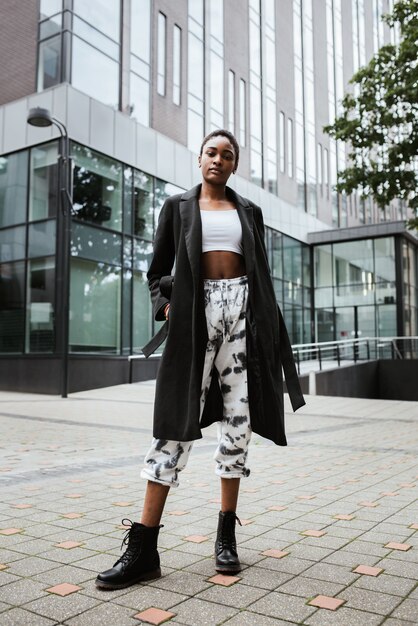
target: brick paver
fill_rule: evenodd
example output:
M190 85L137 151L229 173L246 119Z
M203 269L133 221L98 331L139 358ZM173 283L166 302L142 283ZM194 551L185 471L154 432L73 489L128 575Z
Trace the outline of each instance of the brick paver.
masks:
M73 394L65 400L47 396L0 392L0 418L2 422L2 455L6 459L0 470L0 623L40 626L59 623L74 626L116 623L122 625L171 623L211 626L266 626L296 623L315 626L413 624L418 613L418 531L416 450L418 446L418 403L341 398L307 397L307 405L293 415L286 396L288 447L277 447L254 434L250 450L251 477L243 482L238 513L244 526L236 526L242 570L237 577L216 574L213 553L219 506L219 481L213 472L213 454L216 443L216 426L204 430L204 438L196 442L188 466L180 477L180 487L170 493L160 535L162 578L109 593L95 588L94 581L98 571L111 567L121 553L120 545L127 528L121 524L123 517L138 521L145 485L138 473L150 439L155 383L149 382Z

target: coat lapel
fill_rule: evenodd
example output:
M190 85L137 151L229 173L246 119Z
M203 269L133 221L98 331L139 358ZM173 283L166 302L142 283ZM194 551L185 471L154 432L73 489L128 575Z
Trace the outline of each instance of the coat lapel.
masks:
M201 219L198 201L201 186L200 184L185 193L181 196L180 209L180 215L183 225L184 230L186 247L196 292L200 273L200 262L202 246L202 232Z
M254 268L255 256L255 248L253 228L253 209L245 198L242 197L230 188L227 187L227 195L234 203L238 209L238 215L240 219L242 228L242 236L245 262L246 264L246 272L250 282L251 282Z

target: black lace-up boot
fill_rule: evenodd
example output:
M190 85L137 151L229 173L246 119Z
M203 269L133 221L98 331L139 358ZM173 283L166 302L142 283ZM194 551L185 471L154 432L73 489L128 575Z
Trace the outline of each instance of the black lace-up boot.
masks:
M121 550L125 544L127 547L124 553L116 562L112 568L101 573L97 577L95 582L97 587L105 589L121 589L132 585L138 582L158 578L161 576L160 563L159 555L157 549L157 543L159 531L162 526L152 527L147 527L140 523L134 522L126 518L121 521L123 525L128 526L125 521L131 523L122 541Z
M235 527L236 519L242 525L235 512L225 512L219 511L219 517L217 535L215 546L216 571L223 573L236 573L241 571L241 567L237 552L235 533Z

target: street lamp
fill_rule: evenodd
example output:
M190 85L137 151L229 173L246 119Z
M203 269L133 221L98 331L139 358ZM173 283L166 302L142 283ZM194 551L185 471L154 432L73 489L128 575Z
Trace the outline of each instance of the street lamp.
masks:
M69 328L69 298L70 264L71 222L71 216L73 212L72 195L72 180L71 161L69 153L69 140L66 127L61 121L52 116L50 110L40 107L30 108L27 118L27 124L40 128L55 125L60 133L58 156L59 209L57 213L57 261L56 284L56 327L58 352L62 354L62 365L61 396L66 399L68 393Z

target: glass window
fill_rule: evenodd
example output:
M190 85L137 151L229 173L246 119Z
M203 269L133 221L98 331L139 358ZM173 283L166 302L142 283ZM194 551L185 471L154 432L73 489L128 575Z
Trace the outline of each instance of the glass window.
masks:
M120 323L121 301L121 269L104 263L99 263L73 258L71 264L70 301L70 350L74 352L96 352L112 354L120 353Z
M134 239L133 244L133 263L134 269L140 270L146 272L148 271L152 259L153 253L153 246L151 242L140 239Z
M190 150L198 154L203 136L204 136L204 130L203 117L192 110L190 108L188 111L188 146Z
M174 24L173 33L173 103L180 106L181 100L181 28Z
M52 217L56 215L58 200L58 152L57 143L36 147L31 149L30 158L30 187L29 210L29 221Z
M317 146L317 164L318 162L317 169L317 182L321 189L321 194L322 192L323 177L322 160L322 147L320 143L318 143Z
M134 234L140 237L147 239L151 241L153 237L153 205L152 182L152 178L141 171L135 170L134 175Z
M288 175L291 179L294 174L294 167L293 162L294 164L293 151L293 120L288 117L287 124L287 165Z
M239 113L240 117L240 130L239 137L241 146L245 147L246 143L246 85L244 80L240 78L240 90L239 94L240 100L240 109Z
M327 287L333 285L332 258L332 245L314 246L314 258L315 274L314 272L315 287Z
M144 346L152 335L152 319L150 299L150 295L145 274L141 272L135 271L133 278L133 286L134 290L133 299L133 352L140 352L141 347Z
M131 235L133 226L132 221L133 187L133 169L129 167L124 167L123 178L124 176L123 197L123 230Z
M26 336L27 340L26 352L53 352L55 348L54 317L55 287L55 267L54 258L33 260L28 263L28 279L27 312L26 320L27 328Z
M118 108L119 96L119 64L115 61L95 48L86 43L77 36L73 35L72 46L72 85L76 88L90 96L112 107Z
M149 126L149 111L150 89L148 80L143 78L132 72L130 74L130 95L131 113L132 117L136 118L138 122L146 126Z
M61 79L61 36L57 36L42 42L40 42L38 50L38 67L37 90L41 91L60 83Z
M150 33L151 29L150 6L150 0L131 0L131 52L136 55L148 64L150 63Z
M116 230L121 230L122 204L122 167L120 163L97 153L84 146L73 144L72 151L74 162L74 179L73 202L77 218Z
M188 89L191 94L202 100L203 98L203 78L204 56L203 42L192 34L190 32L188 37L189 47L188 54L189 58L188 71Z
M155 185L154 189L155 199L155 211L154 224L156 229L158 221L160 211L166 199L171 196L183 192L184 190L177 186L166 182L160 179L155 179Z
M43 257L55 254L56 248L56 220L48 220L50 221L38 222L29 225L29 233L28 258Z
M0 228L19 223L24 222L26 218L26 214L27 176L28 152L24 151L13 155L0 157Z
M228 130L234 134L235 134L235 73L231 70L229 70L228 75Z
M166 86L166 16L160 12L158 14L158 47L157 70L157 92L161 95L165 96Z
M211 37L215 37L219 42L223 42L223 0L209 0L210 31Z
M272 273L274 277L283 278L282 250L282 239L283 237L281 233L274 231L272 235Z
M279 117L279 163L281 172L285 172L285 117L284 113L280 110Z
M23 352L24 346L24 308L25 262L19 262L17 263L4 263L0 264L0 353L12 353Z
M119 41L120 35L120 0L90 0L87 2L84 0L73 0L73 7L74 13L78 15L104 33L116 41Z
M86 258L92 260L101 261L117 265L121 265L122 251L122 240L120 235L103 229L91 227L86 225L74 222L72 230L71 252L72 256Z
M298 287L301 286L302 280L302 247L300 242L287 236L283 236L283 257L284 279L296 283Z
M73 16L73 32L81 38L108 55L117 61L119 60L119 45L104 35L94 27L75 16Z
M40 41L61 33L62 27L62 13L60 13L48 19L47 19L40 23L39 28L39 39Z
M41 19L54 15L62 10L62 0L40 0L40 15Z
M204 10L203 0L193 0L188 2L188 10L189 16L196 20L199 24L203 24Z
M210 91L211 95L210 102L211 108L222 115L223 115L224 95L224 64L223 59L217 54L212 51L210 53Z
M0 262L6 262L25 258L26 229L24 225L17 227L0 230Z
M324 147L324 155L323 172L324 184L327 188L327 197L329 197L328 194L329 174L329 164L328 149Z

